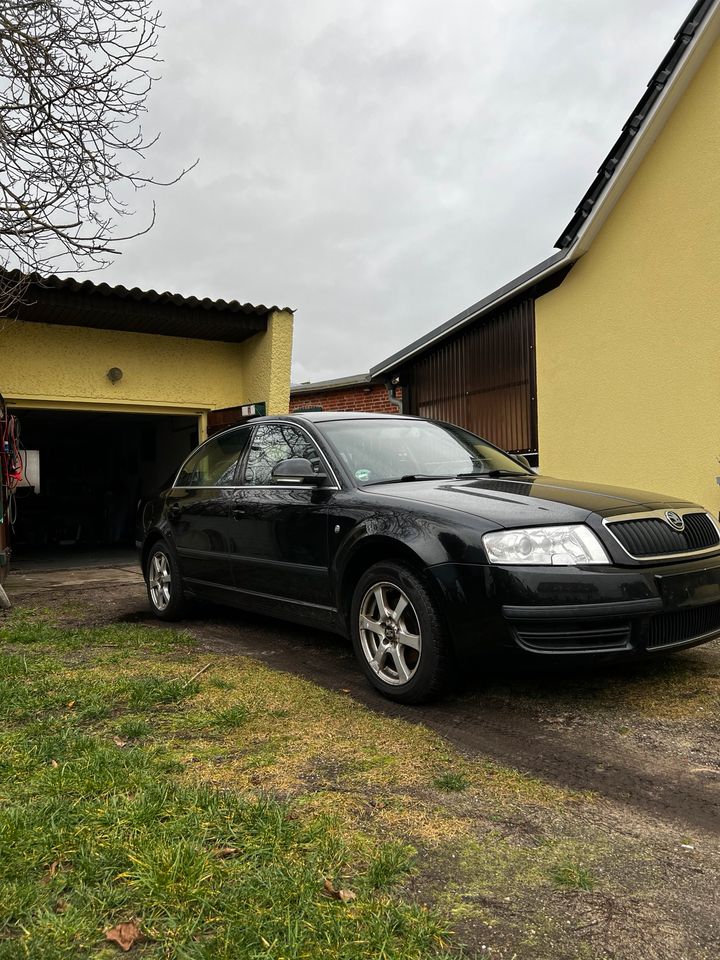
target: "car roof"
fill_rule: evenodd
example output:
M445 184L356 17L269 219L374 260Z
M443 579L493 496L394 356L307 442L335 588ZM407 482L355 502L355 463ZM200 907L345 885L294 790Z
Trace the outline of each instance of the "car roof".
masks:
M243 424L234 424L214 433L203 442L218 437L254 424L294 421L315 423L348 420L391 420L395 421L406 420L420 420L425 419L401 414L388 414L365 412L328 411L323 412L315 411L311 412L301 412L253 417Z
M417 419L419 418L405 416L400 414L390 413L357 412L341 411L315 411L301 412L300 411L287 415L290 417L305 420L316 423L337 420L356 420L361 419L378 420L391 419L395 420L400 419Z

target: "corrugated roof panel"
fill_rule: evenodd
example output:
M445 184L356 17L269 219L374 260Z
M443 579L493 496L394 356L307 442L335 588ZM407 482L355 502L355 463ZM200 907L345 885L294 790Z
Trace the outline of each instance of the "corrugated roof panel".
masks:
M16 318L23 321L129 331L198 339L240 342L266 329L269 316L282 308L275 306L256 305L233 300L187 297L167 291L161 293L153 289L147 290L77 279L73 277L44 276L34 273L26 276L30 286L16 309ZM17 283L24 276L18 271L0 271L8 283Z

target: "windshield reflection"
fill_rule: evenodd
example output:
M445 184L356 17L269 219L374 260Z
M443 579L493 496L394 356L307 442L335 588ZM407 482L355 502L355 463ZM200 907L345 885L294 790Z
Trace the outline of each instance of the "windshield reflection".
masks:
M505 453L482 439L456 426L421 420L367 419L318 422L317 427L332 445L337 456L361 486L415 479L448 479L460 476L533 476L530 472Z

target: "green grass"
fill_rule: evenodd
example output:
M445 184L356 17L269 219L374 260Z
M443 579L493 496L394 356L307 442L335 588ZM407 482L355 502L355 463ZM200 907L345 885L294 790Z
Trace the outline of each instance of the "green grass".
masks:
M147 737L152 731L152 726L145 720L141 717L127 715L117 722L115 729L120 738L129 740Z
M191 680L168 679L153 676L127 679L120 687L120 692L126 695L128 704L134 710L151 708L159 704L173 704L192 697L200 691L200 685L197 681Z
M154 629L128 624L114 624L106 626L73 628L67 629L56 626L52 621L52 611L29 609L16 609L0 628L0 641L11 642L19 645L52 648L54 652L80 650L90 647L116 648L125 653L142 649L171 650L184 643L189 644L191 639L170 629Z
M415 857L415 849L410 845L399 842L386 844L378 850L368 866L365 878L368 887L372 890L386 890L401 882L412 870Z
M460 773L452 772L446 772L435 778L434 785L439 789L449 792L459 792L465 790L469 786L469 782L466 776Z
M103 936L116 923L136 919L148 940L128 954L146 960L311 960L447 958L446 919L473 956L568 960L595 960L612 948L639 957L648 924L664 915L675 917L686 877L674 873L678 842L694 842L673 831L671 861L656 840L620 834L599 797L562 788L486 759L461 755L426 726L364 708L352 698L241 656L200 650L188 634L127 624L61 630L51 609L0 614L0 960L108 959L124 955ZM613 727L622 734L642 723L643 682L627 677L612 702L623 702ZM604 904L619 903L603 947L587 937L589 917ZM703 690L692 702L709 715L720 680L708 659ZM594 706L609 710L611 701L599 678L582 688ZM535 692L555 703L563 683L544 679ZM323 894L326 880L332 891L353 891L346 902ZM690 688L679 683L678 705Z
M63 960L118 956L118 949L105 941L104 931L120 922L136 919L148 941L134 951L145 958L192 960L255 960L287 958L417 960L447 956L445 923L429 910L404 901L394 891L413 868L413 847L362 837L362 843L332 815L314 814L257 792L253 795L188 781L182 751L163 743L158 731L180 729L183 715L195 731L202 716L215 737L245 725L254 712L241 702L210 710L196 706L205 681L192 679L196 664L159 661L167 675L146 675L147 651L170 648L164 631L119 628L62 632L48 625L21 620L0 629L7 650L0 657L0 960ZM357 894L349 903L324 895L324 881ZM256 759L270 748L259 743L254 749ZM112 650L124 649L120 667ZM137 664L127 653L138 650Z
M552 878L556 886L563 888L577 889L589 891L595 888L596 884L596 880L589 870L576 863L565 863L560 865L553 871Z
M239 727L243 725L248 721L250 714L249 709L243 704L237 704L217 712L212 719L212 724L221 729L231 730Z

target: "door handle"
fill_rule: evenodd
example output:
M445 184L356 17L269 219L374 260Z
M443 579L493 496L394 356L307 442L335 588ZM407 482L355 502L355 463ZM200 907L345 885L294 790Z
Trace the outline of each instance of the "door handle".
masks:
M170 520L175 520L179 519L182 513L182 509L178 503L174 503L170 505L168 511L168 515Z

